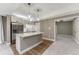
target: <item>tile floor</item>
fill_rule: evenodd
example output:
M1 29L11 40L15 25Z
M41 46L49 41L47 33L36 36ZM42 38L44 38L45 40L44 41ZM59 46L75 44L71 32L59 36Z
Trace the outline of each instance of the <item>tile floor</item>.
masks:
M6 44L0 44L0 55L13 55L13 53L9 45L5 43Z
M58 35L57 38L57 40L44 52L43 55L79 55L79 45L74 41L72 36L64 35Z

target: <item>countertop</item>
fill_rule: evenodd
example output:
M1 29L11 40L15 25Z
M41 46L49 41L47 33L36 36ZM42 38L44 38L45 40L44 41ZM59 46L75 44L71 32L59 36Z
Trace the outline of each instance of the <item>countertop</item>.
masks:
M25 37L27 37L35 35L42 34L42 32L30 32L28 33L22 33L16 34L16 36Z

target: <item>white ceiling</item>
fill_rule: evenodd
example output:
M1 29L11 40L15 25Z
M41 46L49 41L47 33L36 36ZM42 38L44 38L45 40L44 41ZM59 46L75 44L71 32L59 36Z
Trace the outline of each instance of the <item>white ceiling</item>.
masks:
M0 3L0 15L5 15L9 14L15 10L16 10L17 6L18 8L20 4L12 3Z
M42 19L52 15L52 16L55 15L60 14L58 13L63 13L62 9L63 10L65 11L68 10L68 8L71 8L69 10L72 9L70 10L74 9L72 10L77 9L79 9L78 6L79 8L79 4L77 3L33 3L31 7L31 13L37 13L34 11L38 8L42 10L39 12L40 18L42 18ZM12 13L16 13L25 15L28 11L28 7L27 6L25 7L26 6L22 3L0 3L0 15L11 15Z

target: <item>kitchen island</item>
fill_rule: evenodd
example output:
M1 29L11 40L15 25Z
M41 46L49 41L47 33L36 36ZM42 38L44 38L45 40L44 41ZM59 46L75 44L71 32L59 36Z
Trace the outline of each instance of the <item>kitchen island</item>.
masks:
M22 33L16 34L16 48L20 55L21 54L22 54L26 52L39 44L42 43L43 39L42 41L42 32L30 32L28 33Z

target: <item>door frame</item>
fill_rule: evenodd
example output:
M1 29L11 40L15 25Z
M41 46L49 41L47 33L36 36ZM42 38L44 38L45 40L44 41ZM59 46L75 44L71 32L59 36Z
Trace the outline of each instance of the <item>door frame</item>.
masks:
M56 41L57 33L57 27L56 22L63 21L70 21L67 19L73 19L77 17L68 17L66 18L54 19L54 41Z
M56 36L57 31L57 27L56 24L57 20L54 20L54 41L56 41L56 37L57 35Z

